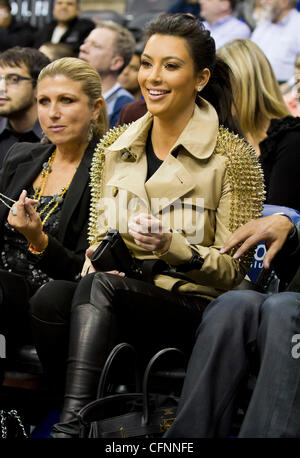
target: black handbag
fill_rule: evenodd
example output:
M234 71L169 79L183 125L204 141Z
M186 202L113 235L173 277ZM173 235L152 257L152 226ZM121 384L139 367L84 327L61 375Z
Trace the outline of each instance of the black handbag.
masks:
M150 380L153 375L159 375L162 364L164 368L164 374L170 377L174 377L174 369L177 370L182 384L185 371L185 359L182 351L176 348L165 348L154 355L149 362L144 372L141 392L129 392L117 394L111 394L103 396L83 407L79 412L78 417L80 424L80 437L98 438L161 437L174 421L176 413L179 398L170 391L170 378L168 381L169 392L165 393L154 392L150 392ZM103 378L101 375L99 394L103 394L104 387L109 377L109 369L114 358L114 354L112 358L108 358L109 362L103 369Z
M117 229L111 229L106 235L91 257L91 262L95 269L104 272L115 270L125 273L126 276L134 278L138 275L138 270L133 258L130 253L124 241L119 233Z

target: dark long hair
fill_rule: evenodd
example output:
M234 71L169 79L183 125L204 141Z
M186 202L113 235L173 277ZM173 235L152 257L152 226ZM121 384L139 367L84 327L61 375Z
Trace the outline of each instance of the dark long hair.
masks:
M215 42L200 20L191 14L161 14L148 24L145 33L145 42L154 34L168 35L179 37L185 39L191 56L194 63L195 74L199 73L205 68L209 68L211 75L210 79L200 95L213 105L218 114L220 123L232 131L241 135L241 130L237 122L232 115L232 106L234 106L234 102L231 85L230 76L231 71L228 65L220 58L216 56ZM200 98L196 97L196 103L201 106Z

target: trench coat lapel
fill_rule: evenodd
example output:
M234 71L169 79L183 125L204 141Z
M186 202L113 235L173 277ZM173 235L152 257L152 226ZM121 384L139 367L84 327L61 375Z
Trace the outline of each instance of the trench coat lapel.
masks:
M162 209L183 196L196 186L194 179L188 170L183 166L181 162L170 153L163 163L151 178L145 183L147 168L147 160L145 152L145 147L148 131L153 120L153 116L148 112L131 126L107 149L121 155L123 151L127 151L132 157L122 163L118 164L107 184L113 186L124 189L136 195L144 201L149 203L152 198L166 198L166 202ZM206 160L211 156L215 148L218 129L218 117L216 111L209 103L202 99L201 111L196 105L193 116L173 147L174 152L178 147L184 148L197 159ZM135 162L134 167L135 174L133 179L131 170L132 162Z
M193 178L189 172L185 168L173 155L169 154L163 163L151 178L146 182L145 186L149 200L154 198L163 199L160 209L162 210L175 201L183 196L195 187L195 183Z
M148 198L147 193L145 187L145 182L147 170L147 161L146 156L144 153L134 165L130 162L126 162L118 164L118 166L115 170L115 172L111 179L108 181L107 185L116 187L125 190L141 199L144 202L148 202ZM134 167L134 180L131 171L132 167Z

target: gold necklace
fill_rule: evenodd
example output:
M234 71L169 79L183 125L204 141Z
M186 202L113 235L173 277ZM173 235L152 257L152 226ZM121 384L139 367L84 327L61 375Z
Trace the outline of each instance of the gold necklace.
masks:
M52 170L52 166L56 155L56 148L48 160L48 161L43 164L43 168L41 174L41 180L39 184L35 190L34 199L38 201L38 202L34 207L36 211L40 205L40 201L43 194L48 177ZM69 188L71 183L72 179L71 179L67 186L63 187L59 193L55 193L52 197L51 201L39 212L40 218L46 211L46 210L50 209L47 213L42 220L42 227L50 216L58 206L63 201L63 197ZM50 208L53 203L54 205Z

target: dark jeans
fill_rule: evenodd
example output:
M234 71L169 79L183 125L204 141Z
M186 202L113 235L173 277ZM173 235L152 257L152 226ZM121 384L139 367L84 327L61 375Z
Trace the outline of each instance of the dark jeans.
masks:
M160 348L167 346L178 346L190 353L194 340L194 334L209 301L200 297L170 292L148 283L105 273L88 274L78 284L64 281L53 281L43 286L32 298L31 305L33 332L38 353L47 374L52 383L59 385L58 380L64 372L64 366L67 358L65 398L61 421L55 430L73 435L78 434L78 423L75 415L81 407L95 398L97 386L101 370L109 352L116 343L123 341L131 343L140 349L142 353L151 355ZM69 339L69 348L67 353L67 343Z
M164 437L170 438L187 437L227 437L230 431L235 404L241 388L247 378L250 369L257 368L257 378L254 390L239 433L239 437L300 437L300 358L291 351L296 344L292 340L294 336L300 333L300 294L287 292L268 296L250 291L232 291L221 296L212 302L207 308L197 332L197 338L188 367L176 420Z

